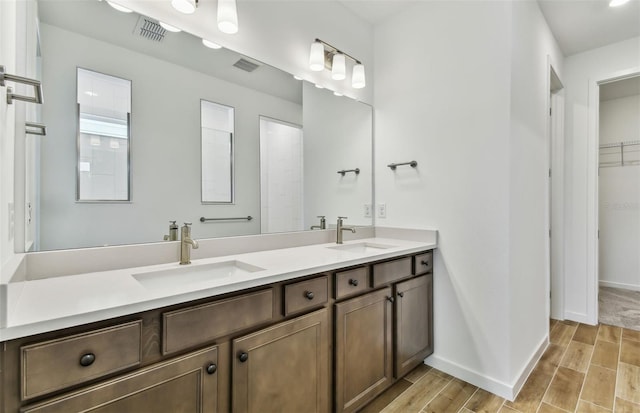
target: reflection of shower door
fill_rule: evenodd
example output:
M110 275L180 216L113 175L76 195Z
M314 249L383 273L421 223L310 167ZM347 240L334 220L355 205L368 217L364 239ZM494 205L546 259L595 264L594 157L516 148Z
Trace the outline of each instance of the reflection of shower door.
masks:
M295 231L303 230L303 135L301 127L265 117L260 117L260 140L261 204L261 232L266 233Z

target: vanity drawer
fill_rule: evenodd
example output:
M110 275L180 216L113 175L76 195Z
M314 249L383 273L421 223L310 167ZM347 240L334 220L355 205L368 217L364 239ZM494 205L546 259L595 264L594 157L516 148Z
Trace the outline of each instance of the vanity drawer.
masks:
M433 255L432 250L428 252L414 256L414 267L415 269L414 274L417 275L425 274L433 271Z
M273 320L273 289L269 289L251 293L215 302L172 311L164 313L162 317L163 323L163 330L162 351L164 355L187 349L210 342L221 337Z
M21 347L21 396L23 400L42 395L107 375L128 368L139 365L141 361L141 320L116 326Z
M324 276L313 279L299 282L284 286L284 314L285 316L317 307L326 304L328 300L328 276Z
M369 287L369 271L368 266L347 271L339 272L335 273L335 298L340 299L348 296L366 291Z
M409 257L408 257L373 265L373 286L374 288L394 281L412 276L412 258Z

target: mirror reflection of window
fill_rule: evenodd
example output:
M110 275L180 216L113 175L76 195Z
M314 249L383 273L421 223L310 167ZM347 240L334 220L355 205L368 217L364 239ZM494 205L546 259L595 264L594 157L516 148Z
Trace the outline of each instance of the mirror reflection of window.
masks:
M131 81L85 69L77 68L77 98L79 118L78 138L77 191L76 200L81 201L105 202L112 201L131 201L130 180Z
M261 189L261 233L299 231L304 229L303 196L303 132L301 127L277 120L264 117L260 117L260 147Z
M202 203L233 203L233 162L234 108L212 102L201 100L201 154L202 170L201 183Z

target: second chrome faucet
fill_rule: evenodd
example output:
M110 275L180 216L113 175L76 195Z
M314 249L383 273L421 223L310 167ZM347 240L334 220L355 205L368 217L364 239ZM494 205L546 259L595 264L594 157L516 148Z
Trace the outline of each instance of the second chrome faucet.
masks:
M181 244L180 265L185 265L191 263L190 256L191 252L191 248L198 249L199 245L197 241L191 238L191 227L192 223L184 223L181 229Z
M340 217L339 215L337 222L336 230L337 234L336 244L342 244L343 242L343 231L350 231L353 233L357 232L356 231L355 227L348 227L343 225L343 220L348 218L346 217Z

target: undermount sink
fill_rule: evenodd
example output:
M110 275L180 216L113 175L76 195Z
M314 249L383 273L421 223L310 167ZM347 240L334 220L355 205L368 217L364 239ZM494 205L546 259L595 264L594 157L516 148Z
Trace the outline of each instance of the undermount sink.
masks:
M363 253L379 252L382 250L394 247L393 245L379 244L364 242L359 242L361 243L344 244L328 247L326 248L342 251L365 254Z
M153 289L164 288L178 285L181 286L204 283L222 279L240 276L264 270L263 268L242 262L242 261L234 260L230 261L199 265L192 265L144 273L132 274L135 279L145 287Z

